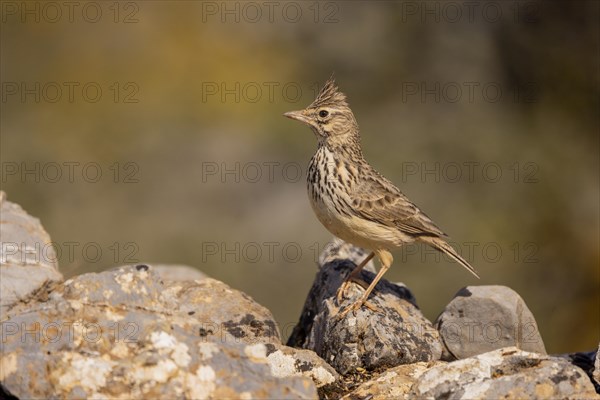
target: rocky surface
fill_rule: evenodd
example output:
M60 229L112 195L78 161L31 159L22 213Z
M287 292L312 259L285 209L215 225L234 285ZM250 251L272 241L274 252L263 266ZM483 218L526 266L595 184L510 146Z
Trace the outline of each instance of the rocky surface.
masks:
M19 397L142 397L181 396L189 398L252 397L315 398L316 390L312 380L299 376L274 376L270 371L266 343L280 344L279 334L270 312L246 295L210 278L197 281L166 283L147 264L99 273L85 274L68 280L43 296L12 308L2 323L4 339L2 346L2 380L4 388Z
M411 388L409 397L416 398L476 399L534 399L599 398L586 374L579 368L564 359L520 350L515 347L511 347L493 351L476 356L433 367L421 374Z
M571 353L555 355L555 357L560 357L566 359L574 365L580 368L587 374L594 386L597 392L600 393L600 382L597 381L598 375L597 368L598 362L597 355L597 351L591 351L587 352L583 352ZM596 373L596 377L594 376Z
M43 286L50 286L55 282L59 282L63 280L62 274L58 271L58 260L49 235L44 229L38 219L29 215L18 205L7 200L6 192L0 191L0 237L2 242L0 249L0 318L12 306L20 302L25 302L38 291L43 290Z
M247 295L188 266L161 265L156 268L143 264L121 267L98 273L83 274L62 282L51 247L46 247L48 258L38 257L35 251L51 241L38 220L26 214L19 206L8 202L0 191L2 247L0 307L0 398L176 398L211 399L232 398L323 399L370 400L397 398L485 399L490 398L522 399L555 398L579 399L600 398L594 391L594 379L600 380L600 362L593 352L547 356L533 317L518 295L508 288L494 286L468 287L459 292L436 321L436 328L422 315L411 292L403 285L381 281L370 300L380 312L364 308L341 319L338 313L362 294L363 289L353 284L340 305L334 297L341 282L366 255L362 250L335 239L320 257L320 267L298 323L286 347L281 342L279 330L271 313ZM367 282L374 277L373 263L368 264L363 276ZM468 341L462 331L452 331L452 326L470 327ZM509 330L514 326L536 328L531 330ZM445 357L452 362L439 361L444 346Z
M385 371L362 384L350 393L341 398L343 400L356 400L360 399L379 400L399 399L406 398L416 380L427 370L436 365L445 364L441 361L436 361L432 362L419 362L412 364L403 365L392 368Z
M598 393L600 393L600 343L598 349L596 353L594 367L595 367L593 373L593 380L594 378L596 388Z
M151 264L154 270L163 280L168 281L183 281L200 280L208 277L207 275L197 269L190 266L184 265L179 265Z
M440 333L444 347L443 359L448 360L461 359L493 350L513 346L523 350L546 354L545 348L534 317L521 297L513 290L504 286L469 286L459 291L436 320L435 324Z
M288 345L313 350L341 374L346 374L360 368L370 371L379 371L402 364L436 360L441 357L442 347L438 333L417 307L412 293L405 287L382 280L377 286L369 301L381 311L375 312L365 307L343 318L339 317L339 311L360 297L364 290L357 285L352 285L347 297L339 306L335 298L336 292L342 282L355 266L366 254L347 244L340 244L338 249L330 247L320 261L320 268L308 296L299 322L288 341ZM363 277L369 283L374 277L374 272L363 271Z
M271 369L271 373L276 377L303 376L311 378L318 388L325 387L328 385L334 385L340 378L339 374L313 351L292 348L285 346L276 346L272 344L267 344L267 361Z
M585 371L576 366L565 357L560 358L522 351L514 347L508 347L461 360L448 363L443 361L417 363L395 367L373 377L343 397L344 400L355 400L368 398L370 400L385 400L394 398L490 399L495 398L514 399L552 399L556 398L575 399L589 399L600 398L594 391L594 387L586 376Z

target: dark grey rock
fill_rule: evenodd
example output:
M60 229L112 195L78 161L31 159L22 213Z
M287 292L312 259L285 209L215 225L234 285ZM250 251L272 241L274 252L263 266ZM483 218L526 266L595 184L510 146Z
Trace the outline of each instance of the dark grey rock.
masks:
M547 354L534 317L521 297L513 290L504 286L470 286L460 290L436 320L435 324L440 333L444 346L443 360L461 359L493 350L506 347L513 346L523 350Z
M417 308L414 297L406 287L393 284L384 280L380 281L369 300L381 312L375 312L365 307L354 313L349 313L343 318L339 318L339 312L361 296L364 290L353 284L348 292L349 297L343 301L340 308L335 298L336 292L342 282L355 266L355 262L360 262L366 254L352 245L338 243L328 248L320 260L321 266L305 303L299 322L288 341L288 345L313 350L341 374L345 375L361 368L371 371L380 371L397 365L439 359L442 349L438 333ZM374 273L363 270L363 277L368 282L374 278Z
M588 399L599 398L585 372L564 359L520 350L515 347L510 347L489 352L476 356L433 367L422 373L413 384L408 398L481 399Z
M20 302L27 302L32 295L44 291L55 283L64 280L58 269L58 260L50 238L38 219L29 215L17 204L7 201L5 192L0 191L0 214L1 218L0 233L0 320L4 318L4 313L11 307Z
M276 377L272 374L267 355L267 344L280 345L279 334L270 312L246 295L210 278L197 281L163 283L152 267L144 265L78 276L56 286L49 295L11 308L2 324L3 340L0 344L1 360L0 377L4 390L20 398L118 397L131 398L317 398L316 389L312 380L301 376Z

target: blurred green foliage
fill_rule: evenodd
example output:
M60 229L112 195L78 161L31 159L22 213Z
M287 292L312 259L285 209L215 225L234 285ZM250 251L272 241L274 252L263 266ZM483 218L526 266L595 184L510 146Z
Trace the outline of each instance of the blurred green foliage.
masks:
M361 128L365 157L426 211L465 250L474 249L470 260L484 278L478 283L458 267L419 248L395 252L396 262L385 278L407 283L427 316L433 320L459 288L473 284L506 284L520 293L533 312L550 353L595 349L600 337L599 204L599 7L597 2L486 2L469 11L453 1L460 17L445 2L275 2L270 16L264 2L95 2L102 14L98 21L82 2L70 17L64 8L59 18L41 2L3 2L1 28L1 128L2 191L42 221L61 251L60 266L66 277L133 261L189 264L247 293L273 311L286 336L297 319L315 273L315 258L331 237L313 216L305 194L304 177L296 179L298 165L304 171L317 143L309 129L282 117L281 113L309 105L318 86L334 71L339 85L348 96ZM94 89L100 87L102 94L96 102ZM55 180L55 163L63 176ZM98 165L103 175L94 179Z

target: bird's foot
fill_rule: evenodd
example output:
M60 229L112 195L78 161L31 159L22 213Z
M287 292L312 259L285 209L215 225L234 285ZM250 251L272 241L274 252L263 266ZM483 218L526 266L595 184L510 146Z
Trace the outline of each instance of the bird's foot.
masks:
M358 274L351 273L344 281L338 289L336 295L336 299L339 305L343 301L344 297L348 297L346 294L348 290L352 283L354 283L360 286L367 291L369 284L360 277L360 273Z
M336 296L337 304L341 305L345 297L350 297L346 294L352 284L356 284L366 290L367 290L370 284L362 279L360 270L357 274L354 270L344 281L338 289ZM358 311L363 305L374 312L380 312L380 309L367 300L366 291L361 298L347 307L339 314L338 313L339 318L343 318L351 311Z
M382 311L376 306L363 297L351 304L338 314L338 318L342 319L343 318L351 311L358 311L363 305L372 311L378 313Z

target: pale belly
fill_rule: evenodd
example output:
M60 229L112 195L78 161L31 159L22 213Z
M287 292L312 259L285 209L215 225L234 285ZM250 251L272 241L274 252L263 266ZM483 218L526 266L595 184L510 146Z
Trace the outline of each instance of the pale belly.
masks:
M320 222L335 236L345 241L360 247L371 250L382 249L390 250L398 247L404 244L414 242L413 238L392 227L383 226L377 223L353 216L348 216L337 212L334 207L333 202L327 198L323 198L316 201L309 195L312 208Z

